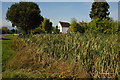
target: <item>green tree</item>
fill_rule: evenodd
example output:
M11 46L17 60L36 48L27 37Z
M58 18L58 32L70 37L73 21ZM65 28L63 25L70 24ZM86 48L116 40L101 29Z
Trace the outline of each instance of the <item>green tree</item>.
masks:
M38 34L45 33L45 31L40 27L35 28L33 31L32 29L32 34Z
M81 23L77 23L77 20L74 18L71 19L71 24L70 31L73 32L77 32L84 33L84 28Z
M7 27L3 27L0 29L0 33L5 34L11 33L10 32L10 31Z
M10 21L11 21L12 25L17 27L17 28L21 30L27 34L33 29L34 29L40 25L41 23L42 20L43 22L43 18L40 14L41 12L38 5L36 3L30 2L21 2L13 4L9 9L8 7L8 10L6 14L6 19Z
M16 31L17 30L13 29L11 31L12 34L16 33Z
M54 27L52 27L52 32L56 34L60 33L60 29L59 31L58 26Z
M76 19L74 18L72 18L71 21L71 25L70 25L72 33L73 32L77 32L78 30L78 24Z
M106 1L102 2L98 2L96 1L94 2L93 2L91 10L89 15L92 20L96 18L100 18L100 20L106 19L106 18L110 19L109 16L110 12L108 10L110 6L109 5Z
M103 20L102 23L104 24L102 25L104 30L104 33L109 33L113 34L119 31L119 29L118 22L116 21Z
M46 18L45 17L41 25L43 31L45 31L45 33L52 33L52 22L50 22L50 20Z
M119 31L119 29L118 22L114 21L111 21L107 19L101 20L98 18L95 19L88 23L88 27L87 31L97 33L108 33L113 34Z
M99 32L103 32L103 28L102 21L101 22L99 18L95 18L95 19L88 23L88 27L87 31L90 32L98 33Z

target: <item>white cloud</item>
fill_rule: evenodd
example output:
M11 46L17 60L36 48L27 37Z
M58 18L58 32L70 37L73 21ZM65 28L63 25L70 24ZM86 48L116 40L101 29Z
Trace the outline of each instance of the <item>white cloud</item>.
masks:
M2 20L2 26L6 26L7 27L12 26L11 22L9 20L9 22L6 20Z

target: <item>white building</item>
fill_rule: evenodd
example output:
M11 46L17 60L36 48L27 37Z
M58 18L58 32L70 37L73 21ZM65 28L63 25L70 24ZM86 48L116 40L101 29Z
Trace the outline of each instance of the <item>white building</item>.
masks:
M70 24L67 22L63 22L59 21L58 26L58 30L59 28L60 32L65 33L67 33L68 28L69 30Z

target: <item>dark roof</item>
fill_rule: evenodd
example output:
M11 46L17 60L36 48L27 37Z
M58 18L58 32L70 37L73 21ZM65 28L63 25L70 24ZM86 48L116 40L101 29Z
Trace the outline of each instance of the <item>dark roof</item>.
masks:
M67 22L63 22L59 21L59 23L60 23L62 27L69 27L71 25Z

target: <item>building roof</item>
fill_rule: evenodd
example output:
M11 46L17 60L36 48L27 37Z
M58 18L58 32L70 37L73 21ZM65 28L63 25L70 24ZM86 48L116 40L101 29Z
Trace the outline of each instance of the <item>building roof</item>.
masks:
M70 24L67 22L63 22L59 21L59 23L60 23L62 27L70 27Z

